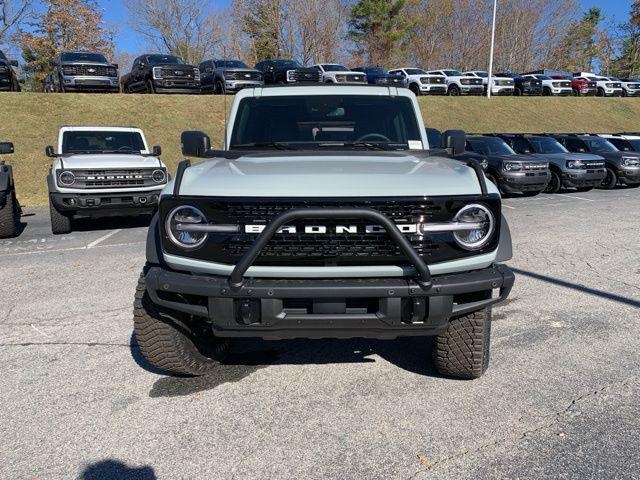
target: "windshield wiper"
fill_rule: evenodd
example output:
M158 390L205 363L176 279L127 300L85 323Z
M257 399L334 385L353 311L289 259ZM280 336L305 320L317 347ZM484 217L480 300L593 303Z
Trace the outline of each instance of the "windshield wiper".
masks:
M242 148L273 148L279 150L297 150L288 143L278 142L252 142L254 143L236 144L232 144L229 149Z
M398 147L406 147L408 144L400 143L374 142L351 141L353 142L326 142L318 144L319 147L347 147L364 148L370 150L377 150L381 151L394 150Z

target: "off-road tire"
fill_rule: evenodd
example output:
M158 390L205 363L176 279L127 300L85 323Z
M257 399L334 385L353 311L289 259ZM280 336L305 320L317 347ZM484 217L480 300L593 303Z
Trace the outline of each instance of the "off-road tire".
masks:
M605 97L605 90L603 88L599 87L598 86L596 96L601 97Z
M214 84L214 94L217 95L224 95L225 93L225 88L222 82L218 80L216 80Z
M491 312L491 306L481 310L450 320L445 332L439 335L435 339L434 354L436 367L439 373L446 376L468 379L479 378L488 369L490 354Z
M548 87L544 87L543 90L542 96L552 96L552 90Z
M618 178L615 172L611 169L607 167L606 170L607 170L607 174L605 178L602 182L599 188L609 190L613 189L617 186Z
M522 96L522 91L518 88L517 87L515 88L514 89L513 95L516 96Z
M134 300L134 331L137 344L143 355L154 367L173 374L196 376L204 375L216 369L228 354L231 343L229 339L215 338L211 332L208 337L196 335L193 331L193 318L189 321L181 321L181 314L167 310L154 304L151 300L146 290L144 271L139 278Z
M11 191L8 195L4 207L0 208L0 238L12 238L18 235L20 219L20 211L14 191Z
M72 232L72 218L57 210L53 203L51 198L49 202L50 209L50 213L51 229L53 234L66 234Z

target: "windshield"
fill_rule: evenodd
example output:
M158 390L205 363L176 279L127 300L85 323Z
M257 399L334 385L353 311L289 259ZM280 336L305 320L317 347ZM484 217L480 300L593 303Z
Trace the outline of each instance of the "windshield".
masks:
M529 137L528 139L529 143L533 146L535 153L546 154L564 153L568 153L567 149L555 139L551 138L543 137Z
M147 58L149 64L153 65L166 64L185 64L184 60L176 56L170 55L149 55Z
M582 140L587 144L591 152L600 153L605 153L618 152L615 146L607 140L603 138L583 138Z
M394 97L371 95L333 95L311 96L296 95L271 97L251 97L241 100L234 122L230 145L231 150L264 148L287 149L354 148L407 149L410 141L421 141L421 136L413 104L408 97Z
M447 76L463 76L463 74L461 72L453 70L444 70L443 73Z
M95 53L63 53L61 56L61 62L83 62L108 63L107 59L104 55Z
M405 69L405 72L409 75L420 75L428 73L424 70L415 68L410 68L412 69Z
M68 131L63 134L62 151L63 154L86 153L138 153L145 150L145 146L140 132L112 131Z
M342 65L336 64L323 64L322 67L325 71L336 72L346 72L350 71L349 69Z
M488 78L488 74L489 73L480 71L481 72L473 72L473 74L481 78Z
M387 74L387 71L381 67L368 67L366 69L362 69L367 73L374 74Z
M277 60L274 65L278 68L301 68L302 66L298 61L290 60Z
M485 155L516 155L515 151L505 142L501 139L492 137L477 137L475 138L469 138L469 142L473 148L473 151Z
M627 142L632 145L634 151L639 152L640 152L640 139L631 139L627 140Z
M552 80L552 78L546 75L535 75L534 78L536 78L540 80Z
M224 60L222 61L216 61L216 67L219 68L249 68L244 62L237 60Z

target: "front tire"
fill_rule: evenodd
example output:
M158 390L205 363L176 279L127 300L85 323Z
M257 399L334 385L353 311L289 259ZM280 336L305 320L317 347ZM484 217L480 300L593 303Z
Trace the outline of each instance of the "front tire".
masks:
M416 96L420 96L421 95L421 91L418 85L414 84L411 84L409 88Z
M152 303L146 289L144 273L139 278L134 300L134 331L137 343L143 356L155 367L170 373L181 375L199 376L209 373L217 368L229 352L231 343L229 339L221 339L214 336L206 322L200 322L192 316L189 322L182 322L179 315L171 311L166 311Z
M450 320L445 332L436 337L434 352L436 368L441 375L466 379L480 378L488 368L490 355L491 311L491 306L481 310Z
M460 96L460 90L458 86L457 85L453 85L449 88L448 95L451 96Z
M602 182L600 186L600 188L607 190L610 190L615 188L617 184L618 180L616 173L611 169L607 167L606 169L607 173L605 178Z
M54 206L53 202L50 197L49 201L50 211L51 230L53 234L66 234L72 232L72 220L71 216L68 216L61 212Z
M4 207L0 209L0 238L12 238L17 236L19 231L20 217L20 209L14 191L11 191L8 196Z
M150 94L154 94L156 93L155 88L152 81L151 80L147 80L146 85L146 93Z
M598 88L597 91L596 96L600 97L604 97L605 96L605 92L604 89L600 88Z
M559 193L562 187L562 183L560 177L556 172L552 170L550 180L546 187L544 191L546 193L554 194Z

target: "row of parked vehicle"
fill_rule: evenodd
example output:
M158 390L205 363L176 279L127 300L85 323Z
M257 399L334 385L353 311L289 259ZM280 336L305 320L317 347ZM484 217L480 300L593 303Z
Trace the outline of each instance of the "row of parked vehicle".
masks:
M161 148L157 146L149 148L143 130L130 127L66 126L60 129L56 146L46 146L45 153L53 161L47 180L52 232L57 235L72 232L74 218L109 214L149 214L157 208L161 191L170 178L166 165L160 160ZM484 169L486 177L495 184L504 195L513 194L533 196L542 192L557 193L564 189L576 189L582 192L595 188L612 189L619 185L638 187L640 183L640 132L609 134L563 134L490 133L467 135L464 158L477 161ZM12 237L18 235L21 210L18 202L12 169L1 157L14 152L13 143L1 141L0 146L0 238ZM427 137L431 146L440 146L442 134L437 129L427 128Z
M189 65L176 55L144 54L135 59L130 72L120 76L118 65L110 62L103 54L87 52L63 52L52 64L52 70L46 77L43 88L46 93L83 92L142 93L206 93L221 94L234 93L244 88L275 84L323 83L336 84L368 84L407 87L417 95L483 95L489 87L492 95L539 96L640 96L640 79L628 78L622 79L585 72L572 73L548 70L543 70L524 73L499 72L492 76L490 86L488 72L480 70L462 72L452 69L425 70L417 67L405 67L388 70L378 66L359 66L351 69L339 63L322 63L307 67L294 60L286 59L263 60L251 68L239 59L205 60L198 65ZM18 91L20 86L11 66L18 63L10 62L0 51L0 90Z

